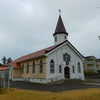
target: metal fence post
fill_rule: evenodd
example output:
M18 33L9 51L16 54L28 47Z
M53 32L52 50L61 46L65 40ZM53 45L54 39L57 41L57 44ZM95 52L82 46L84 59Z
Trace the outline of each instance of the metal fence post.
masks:
M0 76L0 89L1 87L1 74Z
M8 73L8 90L9 92L10 82L10 68L9 66Z

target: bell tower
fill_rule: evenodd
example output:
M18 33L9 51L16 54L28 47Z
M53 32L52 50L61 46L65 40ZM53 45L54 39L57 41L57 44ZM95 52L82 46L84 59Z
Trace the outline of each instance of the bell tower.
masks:
M66 31L66 30L61 17L61 12L62 11L58 10L59 12L59 16L57 24L55 31L53 35L54 39L54 45L60 44L61 43L66 40L67 40L68 34Z

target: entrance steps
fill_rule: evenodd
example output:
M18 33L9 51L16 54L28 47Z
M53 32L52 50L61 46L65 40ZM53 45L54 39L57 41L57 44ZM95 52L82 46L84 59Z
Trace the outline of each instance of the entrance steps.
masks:
M85 82L83 80L79 79L65 79L63 83L68 83L66 84L75 83L80 83Z

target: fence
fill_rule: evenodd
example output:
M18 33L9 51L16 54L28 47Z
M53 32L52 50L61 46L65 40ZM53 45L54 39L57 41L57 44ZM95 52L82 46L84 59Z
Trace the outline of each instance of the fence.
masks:
M0 75L0 88L5 88L5 77Z

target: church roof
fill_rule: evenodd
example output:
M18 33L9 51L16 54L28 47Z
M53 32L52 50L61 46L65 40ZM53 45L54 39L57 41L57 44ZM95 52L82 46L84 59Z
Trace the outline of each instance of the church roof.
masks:
M87 56L83 58L88 59L94 59L92 58L98 59L94 56Z
M58 20L57 25L55 31L56 32L52 35L61 34L63 33L68 35L68 33L67 33L64 25L60 14Z
M41 58L39 57L44 57L46 53L54 47L55 46L50 46L50 47L40 50L36 52L34 52L30 54L23 56L17 59L10 63L12 66L16 66L16 67L20 66L19 63L20 62L27 61L32 59Z
M0 66L0 71L4 71L8 68L3 66L1 68Z
M16 67L19 68L20 66L20 64L18 63L31 60L36 59L42 57L46 57L46 53L47 55L48 53L53 51L54 50L58 47L59 47L65 43L68 43L70 46L71 44L71 46L80 56L84 58L78 50L67 40L65 40L65 41L57 45L51 46L47 48L40 50L36 52L34 52L30 54L23 56L17 59L10 63L10 65L12 65L15 69Z

